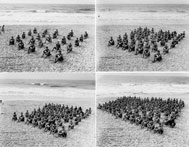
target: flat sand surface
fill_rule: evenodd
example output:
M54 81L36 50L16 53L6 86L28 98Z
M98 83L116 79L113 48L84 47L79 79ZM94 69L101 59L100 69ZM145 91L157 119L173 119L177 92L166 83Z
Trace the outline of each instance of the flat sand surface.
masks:
M126 31L129 34L132 30L139 27L139 25L100 25L97 26L97 42L96 53L97 71L188 71L189 69L189 59L188 61L189 53L189 49L188 51L189 45L189 36L188 38L189 29L188 25L184 24L177 25L175 24L168 24L164 25L160 23L157 24L159 25L147 25L148 29L154 27L155 31L159 31L160 29L174 31L174 30L180 33L184 31L186 32L186 38L179 43L176 47L176 48L170 50L169 54L163 55L163 60L160 62L152 63L153 58L152 54L149 59L148 57L147 59L142 58L142 55L134 55L134 52L128 52L128 50L123 51L122 49L118 49L114 46L112 47L108 47L107 45L111 35L113 37L115 41L119 35L123 35ZM142 27L146 27L145 25L141 25Z
M173 74L165 74L168 76L160 77L164 75L156 76L153 74L142 74L139 78L138 74L133 74L133 76L125 76L121 77L117 76L98 76L97 90L96 94L97 96L97 100L96 104L101 104L118 98L124 96L135 96L143 98L148 97L160 97L164 99L171 98L176 98L181 99L185 102L185 106L182 110L179 117L176 120L176 124L175 128L164 127L164 132L162 135L156 134L145 129L141 129L141 127L124 121L120 119L115 119L115 117L108 113L104 112L100 110L97 110L97 145L99 147L188 147L189 145L189 90L188 77L174 77Z
M42 4L32 3L34 4L30 4L16 3L18 4L12 3L8 3L6 4L4 3L0 5L0 24L11 25L33 25L35 24L42 25L46 24L49 25L74 24L76 25L81 24L87 24L94 25L95 18L94 17L94 5L89 5L65 4L50 4L46 3Z
M1 42L0 43L0 71L3 72L59 72L63 72L61 71L68 72L90 72L94 71L95 65L94 32L94 25L34 25L10 25L5 27L6 29L5 33L1 34L0 37ZM74 47L74 42L76 38L81 36L86 30L90 37L86 40L77 48L73 47L73 51L67 55L66 46L61 46L62 52L65 60L61 63L54 63L55 56L56 52L52 52L52 56L49 58L41 58L44 48L37 48L35 53L27 54L28 42L30 38L28 36L23 40L25 45L25 49L19 51L16 46L9 46L8 43L11 36L15 37L22 34L22 32L27 32L31 29L32 31L35 26L37 28L38 32L42 33L46 28L52 34L57 28L59 31L58 39L53 39L53 43L48 43L44 45L48 46L51 50L55 45L57 41L61 41L62 37L65 36L72 30L74 31L74 36L71 41L67 41L67 43L71 42Z
M49 99L49 97L44 97L44 100L40 101L32 100L32 97L30 97L31 100L8 101L5 101L0 107L1 112L0 117L0 146L3 147L40 147L77 147L94 147L95 142L94 135L95 137L94 131L94 121L95 123L94 107L91 103L90 98L86 99L79 99L63 98L60 102L60 98L56 98L54 99L59 99L59 101L53 100L51 97L51 100L46 100L45 102L45 99ZM14 122L11 120L13 112L20 114L20 112L24 112L27 110L31 111L35 108L42 107L45 103L49 103L47 102L52 102L54 103L71 105L76 106L80 106L84 109L91 107L93 112L88 118L84 120L77 126L72 130L68 132L68 134L67 138L57 138L48 132L42 132L44 131L24 124L25 123L20 123ZM8 98L13 99L16 97L20 97L23 99L27 96L21 97L23 96L10 96L10 95L6 97L10 97ZM4 98L7 96L3 96Z
M164 127L164 133L163 135L155 134L146 130L147 129L142 129L134 124L131 124L120 119L115 119L115 117L110 114L107 113L100 110L97 110L97 146L100 147L188 147L189 145L189 102L188 95L183 96L175 95L176 98L182 98L187 106L182 110L180 117L177 118L176 123L176 127L174 128ZM110 100L116 99L116 97L108 98L98 97L98 102L96 103L101 103ZM164 98L166 98L170 96L163 94L158 94L155 96L160 96ZM149 96L151 95L142 95L140 94L141 97ZM152 95L150 96L154 96L156 95Z

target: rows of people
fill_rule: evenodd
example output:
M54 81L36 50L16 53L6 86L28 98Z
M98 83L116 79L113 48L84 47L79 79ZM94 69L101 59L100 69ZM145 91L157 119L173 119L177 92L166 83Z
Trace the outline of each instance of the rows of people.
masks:
M55 46L52 50L50 50L47 43L52 43L52 39L58 39L59 33L58 29L56 29L52 35L49 33L47 29L46 29L40 34L35 27L32 32L30 29L27 34L24 32L23 32L21 36L19 35L16 36L16 38L13 37L13 35L9 41L9 45L18 45L18 50L25 49L25 45L23 41L26 37L28 34L28 36L32 38L29 41L27 45L29 45L28 50L28 54L29 54L36 51L36 46L38 46L38 48L44 48L43 52L42 57L46 58L52 55L51 53L52 51L56 51L55 60L54 62L61 62L64 60L63 55L61 49L61 45L63 45L63 46L67 44L67 53L70 53L73 49L72 43L67 43L67 41L71 40L73 36L74 38L74 34L73 30L70 31L67 36L67 39L66 38L65 36L62 37L61 42L61 44L58 40ZM82 42L89 37L88 33L86 31L83 36L82 34L80 37L81 38L76 38L75 43L75 47L79 47Z
M58 137L67 137L67 132L71 130L83 120L81 119L85 119L89 117L89 116L92 112L91 108L87 109L84 112L83 109L80 107L72 107L74 106L69 107L65 105L49 103L50 104L47 104L41 108L35 109L31 112L27 111L26 110L25 115L22 111L19 117L17 115L15 111L12 118L13 121L22 122L23 122L28 125L32 125L33 127L37 127L44 130L44 132L50 132L50 134L52 134Z
M130 96L126 97L126 95L115 100L107 102L98 105L98 109L110 113L117 118L121 118L122 120L127 121L133 124L140 125L142 129L143 128L147 128L147 130L152 131L155 133L163 134L164 130L163 128L164 126L168 126L172 128L175 127L176 123L175 121L178 116L180 115L181 111L181 109L185 106L184 101L180 100L174 98L174 99L169 98L165 100L161 98L154 98L156 97L148 98L132 97Z
M153 62L160 61L162 60L162 53L161 53L159 48L162 47L163 47L163 54L165 54L169 53L169 49L175 48L177 44L185 38L185 31L182 33L177 33L176 31L170 32L170 30L166 31L160 30L157 32L154 31L154 28L150 29L146 27L147 28L144 28L140 27L136 29L130 32L130 33L129 37L127 33L125 33L122 38L121 35L118 36L116 44L112 36L108 42L108 46L112 46L116 45L117 48L121 48L124 50L128 50L129 52L134 51L135 53L135 55L142 54L144 58L146 58L150 56L152 51L153 53L154 51L154 58ZM170 46L168 45L169 43L170 45Z

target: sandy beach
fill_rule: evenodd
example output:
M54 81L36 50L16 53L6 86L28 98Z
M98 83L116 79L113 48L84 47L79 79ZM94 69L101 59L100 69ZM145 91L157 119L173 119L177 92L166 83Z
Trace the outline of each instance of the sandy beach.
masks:
M97 110L97 146L100 147L113 147L111 146L120 147L124 146L131 147L139 147L137 146L144 147L188 147L189 145L189 130L188 132L189 126L189 121L188 123L189 116L188 114L189 110L188 106L186 106L182 111L182 113L176 122L177 124L175 128L174 129L168 128L170 127L165 127L165 133L162 135L154 134L148 131L128 122L124 122L124 121L119 119L115 119L112 115L108 114L108 113ZM182 100L184 100L186 104L187 105L189 104L188 98L182 98ZM164 98L167 98L168 94L166 97L164 94ZM145 95L148 96L155 96L153 95ZM181 96L177 97L181 99Z
M189 21L188 11L187 9L188 5L140 5L104 5L106 6L100 5L97 14L97 46L96 50L97 70L100 71L188 71L189 63L187 59L189 55L188 47L189 47L188 41L189 41L188 35L189 29L188 25ZM160 29L174 31L176 31L180 33L184 31L186 32L186 38L180 42L178 46L170 51L170 53L164 56L162 62L152 63L153 56L147 59L143 59L141 55L136 56L133 52L129 53L127 50L125 51L116 48L115 46L111 47L107 46L109 40L111 36L116 40L119 35L123 36L127 31L128 35L133 29L140 27L138 26L151 28L154 27L155 31L159 31ZM163 48L160 48L161 53Z
M66 139L62 138L57 138L49 133L46 133L41 130L37 128L34 128L31 126L26 125L22 123L13 122L11 119L13 112L15 112L19 114L24 111L28 110L31 111L35 108L41 107L45 105L45 103L51 102L59 104L66 104L70 105L81 106L85 108L90 106L84 101L77 100L71 101L62 99L65 101L34 101L30 100L26 101L5 101L1 107L0 125L1 123L0 132L0 139L1 137L0 144L1 146L8 147L18 146L23 147L27 146L30 147L35 147L39 146L46 147L46 146L51 147L67 146L80 147L94 147L93 145L95 141L94 140L94 113L88 118L82 121L79 126L75 127L75 129L71 131L68 132L68 135Z
M50 25L60 25L64 24L71 25L69 24L75 25L82 24L82 25L86 24L90 25L94 25L94 9L95 11L94 5L76 4L46 4L18 4L15 3L11 4L1 4L0 7L0 24L11 25L45 25L43 24Z
M118 35L122 34L123 36L124 32L129 32L134 29L139 27L140 26L119 25L115 25L111 26L109 25L107 26L98 26L97 37L98 35L97 44L97 56L96 54L97 62L97 70L100 71L188 71L189 69L189 61L187 60L189 55L189 49L188 51L189 43L188 45L189 39L187 35L186 35L186 38L182 41L179 44L176 48L170 50L170 53L166 55L163 55L163 59L162 62L152 63L153 59L152 55L150 58L146 59L142 58L142 55L137 55L137 56L132 52L124 51L120 49L118 49L114 46L112 47L108 47L107 44L109 40L110 36L111 36L116 40ZM189 29L188 25L165 25L167 26L161 25L146 25L150 28L154 27L156 31L157 30L161 29L166 30L175 30L179 32L183 32L184 29L188 34ZM162 52L162 49L159 50Z
M1 95L0 96L4 103L0 105L1 114L0 115L0 146L7 147L13 147L17 146L22 147L39 147L37 146L46 147L58 147L62 146L83 147L94 147L95 141L94 137L95 137L94 131L95 129L94 99L94 85L93 87L87 84L89 88L85 88L84 83L80 86L80 84L75 84L75 88L69 86L67 85L71 85L64 80L64 86L60 86L57 82L52 85L46 86L42 83L40 87L39 84L18 84L4 84L0 86ZM92 108L92 114L88 118L83 120L79 125L72 130L68 132L67 138L57 138L48 132L45 133L44 131L37 128L34 128L23 123L18 123L11 120L14 111L19 115L27 110L30 112L35 108L42 107L47 103L64 104L70 106L80 106L84 109Z
M188 104L189 106L188 91L188 84L172 84L174 83L166 84L161 83L156 84L152 83L142 83L144 84L134 83L114 82L112 83L100 83L97 87L97 104L106 102L110 100L114 100L118 98L118 97L127 96L152 97L162 97L163 99L172 98L180 98L184 101L186 105L183 109L180 116L176 121L176 127L174 128L164 127L164 134L162 135L155 134L146 130L147 129L141 129L140 127L120 119L115 119L115 117L103 111L97 110L97 147L120 147L124 146L131 147L179 147L189 147L189 109Z
M95 19L94 14L94 5L90 4L42 4L23 4L15 3L11 4L0 4L0 25L5 25L5 32L0 35L1 44L0 42L0 63L1 71L12 72L22 72L27 71L34 72L38 71L39 72L79 72L90 72L94 71L95 63L95 55L94 32L95 28L94 23ZM15 37L18 35L22 35L23 31L27 33L31 29L32 31L35 26L40 33L46 29L47 29L51 35L57 28L59 30L59 34L58 39L53 39L53 44L46 44L50 50L54 47L57 41L61 41L62 37L65 36L72 30L74 31L74 36L71 40L66 42L74 45L74 41L83 34L87 31L90 37L82 43L80 47L77 48L73 47L73 53L67 54L66 46L61 46L64 58L64 62L55 64L53 62L55 58L56 52L52 53L52 57L49 59L45 59L41 58L44 49L42 47L41 49L37 48L35 53L28 55L27 52L29 37L23 40L26 47L24 51L18 51L17 46L9 46L8 43L11 36Z
M95 52L94 47L94 25L55 25L36 25L38 26L32 25L10 25L6 26L6 30L4 34L0 35L1 42L0 53L0 63L1 71L12 72L14 71L19 72L23 71L28 71L32 72L37 71L46 72L44 71L55 72L65 71L67 72L72 71L72 72L94 71L94 62L95 64L94 57ZM62 36L66 36L70 31L72 29L73 29L75 36L70 42L73 44L75 39L86 31L88 32L89 38L82 43L80 47L76 48L74 47L72 53L68 54L67 55L66 46L61 46L63 54L65 60L61 63L54 64L55 52L52 52L52 56L48 59L41 58L44 49L37 48L35 53L27 55L27 49L18 51L17 46L9 46L8 43L11 36L15 37L19 34L21 35L25 30L26 34L29 30L34 28L35 26L39 32L45 31L43 30L48 29L51 34L57 29L59 30L59 34L58 39L54 39L52 44L46 44L51 50L55 45L57 41L61 41ZM30 38L31 37L27 37L23 40L26 47Z

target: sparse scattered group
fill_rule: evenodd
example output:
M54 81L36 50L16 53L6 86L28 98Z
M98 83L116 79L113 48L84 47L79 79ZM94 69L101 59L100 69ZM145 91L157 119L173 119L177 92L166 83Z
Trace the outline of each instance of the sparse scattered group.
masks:
M123 37L120 35L118 36L117 41L116 43L113 38L114 37L110 37L110 39L108 42L108 46L112 46L116 45L116 48L122 48L122 50L127 50L130 52L134 51L135 53L135 55L142 54L142 57L145 58L149 57L153 51L155 53L154 56L153 62L160 61L162 60L162 53L165 54L169 53L169 49L175 48L177 44L185 38L185 31L179 34L176 31L170 32L170 30L166 31L160 30L157 32L154 31L154 28L150 29L146 27L144 28L140 27L136 29L135 28L132 32L131 30L129 37L127 33L124 34ZM163 52L161 53L159 49L161 47L163 47Z
M21 112L20 116L17 116L16 112L14 112L12 119L13 121L22 122L23 122L28 125L32 125L33 127L37 127L44 130L44 132L50 132L50 134L52 134L58 137L67 137L67 132L71 130L83 120L81 119L85 119L89 117L89 116L92 112L91 108L87 109L84 112L83 109L80 107L72 107L74 106L69 107L65 105L49 103L50 104L47 104L41 108L35 109L32 112L26 111L25 114ZM66 127L67 125L67 129Z
M67 43L67 41L71 40L73 36L74 38L74 34L73 30L70 31L67 36L67 39L66 38L64 35L61 40L62 41L58 41L51 51L48 47L49 46L44 44L52 43L53 38L54 39L58 39L59 33L58 29L56 29L52 35L49 33L47 29L46 29L41 33L38 32L36 27L35 29L34 27L33 31L31 30L29 30L27 34L30 39L30 40L27 45L29 45L28 48L28 54L32 53L36 51L36 47L38 46L38 48L43 48L44 46L44 50L42 56L42 57L46 58L52 55L51 52L56 51L55 59L54 62L61 62L64 60L62 51L61 50L61 45L63 45L63 46L67 44L67 49L67 53L68 53L72 52L73 48L72 43ZM23 41L25 38L26 40L26 32L23 32L20 38L20 35L15 36L17 37L15 38L12 36L9 41L9 45L16 45L17 43L18 49L19 50L24 49L26 46ZM80 38L76 38L75 43L75 47L79 47L82 42L89 37L88 33L86 31Z
M130 96L126 97L126 95L115 100L107 102L98 105L98 109L105 111L111 114L117 118L119 118L125 121L127 121L133 124L140 125L142 129L143 128L147 128L147 130L152 131L155 133L163 134L164 130L163 128L164 126L168 126L172 128L175 127L176 123L175 121L177 117L179 117L180 114L182 109L185 105L184 101L176 99L171 99L169 98L165 100L161 98L154 98L156 97L148 98L132 97Z

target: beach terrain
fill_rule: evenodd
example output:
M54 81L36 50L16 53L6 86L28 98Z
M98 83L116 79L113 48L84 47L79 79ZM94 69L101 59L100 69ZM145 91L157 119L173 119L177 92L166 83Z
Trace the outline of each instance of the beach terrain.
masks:
M95 55L94 32L95 28L94 23L94 5L43 5L45 4L37 5L20 5L22 4L13 5L9 4L5 5L0 6L2 8L0 12L0 24L5 26L5 33L1 33L0 38L1 42L0 53L1 71L11 72L14 71L18 72L25 71L29 71L33 72L35 71L44 72L48 71L52 72L69 71L73 72L94 71L95 63ZM32 54L28 55L27 52L29 39L32 38L27 36L23 41L25 45L25 49L18 51L17 46L9 46L8 43L12 35L15 38L18 34L20 37L24 31L27 34L29 30L33 30L35 26L40 34L46 29L52 35L57 28L59 32L58 39L53 39L53 42L48 44L46 42L45 46L48 46L51 51L56 43L61 40L63 36L67 36L67 35L72 29L74 32L74 36L71 40L66 43L72 43L73 47L73 52L67 55L67 51L66 46L68 45L60 46L63 54L64 60L62 63L53 64L56 52L52 52L52 57L45 59L41 58L44 48L36 48L36 52ZM80 47L74 47L74 41L87 31L90 37L80 44ZM43 42L45 41L43 38Z
M181 79L175 78L179 81L170 83L164 82L124 82L129 81L130 77L127 78L121 80L123 81L117 79L118 82L103 82L98 85L97 92L97 105L113 100L117 99L118 97L127 96L135 96L143 98L148 97L160 97L164 99L171 98L176 98L181 99L185 102L185 106L176 121L176 127L174 128L164 127L164 135L155 134L146 130L147 129L141 129L140 127L120 119L115 119L115 117L107 113L97 109L97 147L120 147L124 146L131 147L180 147L180 146L184 147L188 147L189 145L189 98L188 100L189 93L188 89L189 85L187 84L179 83ZM145 81L147 78L143 77L145 78L141 81Z
M189 27L188 28L189 20L189 13L188 9L189 5L99 5L97 8L97 45L96 50L97 70L100 71L188 71L189 63L187 59L189 55L188 48L189 46L188 41L189 41L188 37ZM169 54L163 55L163 59L161 62L153 63L153 55L149 58L145 59L140 55L136 55L132 52L125 51L118 49L114 46L110 47L107 46L111 36L116 40L119 35L123 36L125 33L130 34L131 31L139 27L139 26L143 27L154 28L156 32L161 29L164 31L176 31L179 33L186 32L186 38L179 43L175 48L170 50ZM160 48L161 53L163 48Z
M6 26L6 32L2 35L0 35L0 39L2 40L0 50L0 63L1 71L11 72L14 71L19 72L23 71L28 71L32 72L36 71L41 72L45 72L49 71L50 72L55 71L53 72L67 71L67 72L71 71L73 72L94 71L94 62L95 64L94 57L95 52L94 47L94 30L93 32L94 27L91 25L61 25L57 26L47 25L49 26L43 25L36 26L28 25L13 25L9 26ZM28 43L31 37L27 37L23 41L25 45L25 50L18 50L18 46L9 46L8 43L11 36L17 37L15 36L20 35L24 32L28 32L31 28L31 31L35 26L41 34L46 28L52 34L57 28L60 34L57 39L53 39L53 42L44 44L46 46L51 50L55 47L57 41L61 42L62 37L65 36L72 30L74 31L74 36L71 41L67 41L67 43L72 43L73 47L73 51L67 55L67 45L61 45L61 50L63 54L64 61L60 63L54 63L56 52L54 51L50 57L45 59L41 57L43 53L44 47L42 48L36 47L36 53L27 54L27 50L29 46ZM84 41L84 42L80 44L80 47L74 47L74 41L82 35L86 30L89 34L89 38Z
M0 7L0 24L11 25L40 25L45 25L43 24L50 25L60 25L65 24L69 25L70 24L74 25L81 24L86 24L86 25L90 24L94 25L94 13L95 9L94 5L76 4L1 4Z
M94 138L95 136L94 132L95 128L94 121L95 121L94 108L94 87L93 82L81 82L81 81L74 85L72 82L64 81L55 82L51 81L42 81L34 82L36 81L25 82L21 81L21 83L7 84L7 83L0 86L1 95L0 96L3 102L0 106L1 110L0 119L0 146L7 147L13 147L17 146L24 147L38 147L36 146L49 147L69 146L78 147L94 147L95 142ZM70 106L80 106L84 109L92 108L92 114L86 119L82 120L82 122L72 130L68 132L67 138L57 138L48 132L45 133L43 130L26 125L22 123L13 122L11 119L14 111L19 115L27 110L30 112L35 108L42 107L47 103L63 104Z

